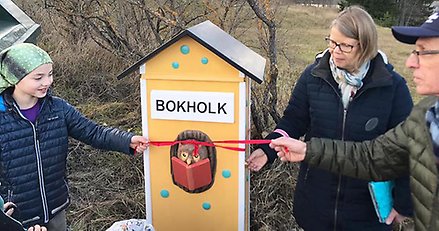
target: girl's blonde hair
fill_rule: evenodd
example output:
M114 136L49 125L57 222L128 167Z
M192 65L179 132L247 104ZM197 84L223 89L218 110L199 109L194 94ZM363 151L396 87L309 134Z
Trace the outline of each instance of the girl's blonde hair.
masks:
M357 63L355 63L355 71L366 61L373 59L377 55L378 49L378 39L377 30L374 22L372 18L369 13L359 6L350 6L341 11L335 19L331 23L330 29L335 28L339 30L342 34L350 38L354 39L359 40L359 50Z

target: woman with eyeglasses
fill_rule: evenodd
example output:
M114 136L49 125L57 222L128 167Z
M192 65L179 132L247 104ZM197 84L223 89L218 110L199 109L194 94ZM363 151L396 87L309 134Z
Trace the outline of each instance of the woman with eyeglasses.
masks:
M384 53L378 51L377 31L373 20L367 12L358 6L351 6L340 12L331 24L329 34L325 39L329 48L316 56L315 62L306 68L296 83L286 110L273 132L268 135L265 139L273 139L283 136L308 140L314 137L337 139L349 141L360 141L372 139L394 127L408 116L412 108L413 104L406 82L393 68ZM393 197L393 209L385 221L379 221L368 186L370 182L336 174L310 166L302 161L294 195L293 212L298 225L307 231L319 231L360 230L369 231L392 230L391 223L400 221L412 214L408 175L394 180ZM253 171L258 171L265 165L274 161L277 157L276 152L267 145L261 145L247 159L248 168Z

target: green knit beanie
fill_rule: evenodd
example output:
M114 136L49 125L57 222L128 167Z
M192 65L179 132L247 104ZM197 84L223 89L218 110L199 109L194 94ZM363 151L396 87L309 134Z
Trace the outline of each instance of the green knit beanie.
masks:
M0 93L4 91L7 87L15 86L17 83L31 72L43 64L52 63L50 56L45 51L33 44L27 43L21 43L12 46L4 50L0 54Z

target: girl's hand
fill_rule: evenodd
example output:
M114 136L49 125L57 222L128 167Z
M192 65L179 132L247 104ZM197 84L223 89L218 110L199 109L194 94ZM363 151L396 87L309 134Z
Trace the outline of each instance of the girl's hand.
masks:
M46 227L38 225L36 225L34 226L29 228L28 231L47 231Z
M149 141L146 137L140 136L133 136L131 139L130 147L133 149L134 149L135 153L142 153L147 149L149 145Z
M12 216L13 212L14 212L16 207L17 207L14 203L10 202L8 202L4 204L3 209L6 214L10 216Z

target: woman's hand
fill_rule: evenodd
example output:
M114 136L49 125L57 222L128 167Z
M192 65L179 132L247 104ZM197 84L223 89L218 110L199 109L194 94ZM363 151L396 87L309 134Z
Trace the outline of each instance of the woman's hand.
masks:
M247 158L246 163L249 170L254 171L258 171L267 163L268 159L267 155L265 154L263 150L259 148L252 152L251 155Z
M392 208L391 212L387 218L385 222L388 225L392 224L394 222L400 223L404 221L404 220L408 218L404 216L399 214L396 210Z

